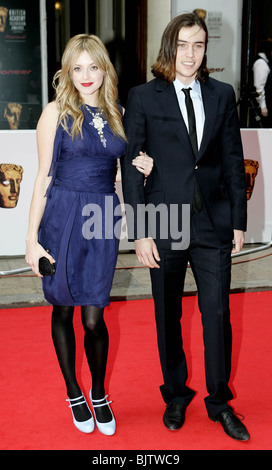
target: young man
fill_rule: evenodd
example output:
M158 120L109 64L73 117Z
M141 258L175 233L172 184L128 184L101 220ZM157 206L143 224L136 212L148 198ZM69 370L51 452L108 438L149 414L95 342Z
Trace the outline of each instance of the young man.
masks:
M172 19L163 34L160 52L152 71L156 78L148 83L131 90L126 108L125 127L128 139L127 151L122 163L122 179L125 202L128 206L127 214L129 238L135 240L135 248L139 260L150 268L156 319L158 344L164 383L161 387L162 396L167 406L163 418L165 426L171 430L180 429L184 423L186 408L194 396L194 391L187 387L187 366L182 344L181 324L183 287L186 270L189 261L197 283L200 310L202 315L205 356L206 383L208 395L205 399L208 416L214 421L221 423L226 433L236 440L248 440L250 436L227 402L234 397L228 385L231 371L231 355L232 335L230 322L229 299L232 243L234 238L234 252L240 251L243 245L247 219L246 182L242 148L234 92L231 86L209 78L206 66L206 51L208 35L205 23L195 14L185 14ZM143 178L136 171L131 162L141 149L154 158L154 169L144 185ZM190 235L188 242L182 240L178 242L171 229L177 222L172 215L176 213L179 231L185 239ZM152 203L156 214L143 210ZM163 224L156 223L158 216L163 214ZM189 219L184 216L190 207ZM143 223L148 221L143 233ZM166 216L161 207L166 207ZM165 236L165 225L169 229Z

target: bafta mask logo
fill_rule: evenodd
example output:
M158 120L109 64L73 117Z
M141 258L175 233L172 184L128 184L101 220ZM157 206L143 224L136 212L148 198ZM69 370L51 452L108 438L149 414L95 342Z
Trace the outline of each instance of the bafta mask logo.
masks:
M246 174L247 192L247 201L251 198L253 191L256 177L258 173L259 164L257 161L249 159L245 159L244 161Z
M10 129L15 130L17 130L19 126L20 118L22 110L22 105L19 103L8 103L5 108L4 115L4 120L5 118L8 122Z
M203 9L196 9L192 12L194 13L198 16L205 21L207 13L207 11Z
M18 202L20 190L20 186L22 179L23 170L22 166L14 164L8 164L2 163L0 166L0 208L15 208Z
M0 32L4 32L5 31L6 23L7 18L8 10L6 7L0 6Z

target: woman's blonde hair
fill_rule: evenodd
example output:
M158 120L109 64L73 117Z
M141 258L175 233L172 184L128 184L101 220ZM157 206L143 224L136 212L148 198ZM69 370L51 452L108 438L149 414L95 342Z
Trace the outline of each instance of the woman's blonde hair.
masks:
M103 109L103 114L114 134L126 139L122 123L122 113L117 103L118 97L118 89L117 91L118 78L114 68L110 60L107 50L101 40L96 35L80 34L70 39L65 48L62 58L62 68L54 75L53 84L56 91L55 99L59 110L59 122L69 134L68 123L68 119L70 115L73 119L73 124L71 130L72 138L79 135L83 136L82 131L82 126L84 118L84 113L79 107L84 104L80 94L73 84L72 75L73 67L80 53L84 51L88 52L94 62L102 72L104 76L102 85L99 90L98 101L98 106Z

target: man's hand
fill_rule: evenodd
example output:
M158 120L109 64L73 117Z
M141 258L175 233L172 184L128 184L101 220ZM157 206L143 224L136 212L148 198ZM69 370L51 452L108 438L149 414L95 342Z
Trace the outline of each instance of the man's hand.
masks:
M147 238L143 239L135 240L134 243L137 257L139 261L140 262L144 265L150 268L160 268L156 261L160 262L160 259L156 244L152 238Z
M232 253L238 253L242 250L245 240L245 235L243 231L239 230L234 230L234 248L232 249Z

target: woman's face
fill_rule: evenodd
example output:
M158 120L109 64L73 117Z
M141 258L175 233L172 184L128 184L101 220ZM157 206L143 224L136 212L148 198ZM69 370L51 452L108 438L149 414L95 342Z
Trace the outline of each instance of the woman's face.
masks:
M96 106L99 90L103 82L103 73L98 67L93 60L87 51L81 52L72 68L71 73L72 79L75 87L79 92L85 103L91 106Z

